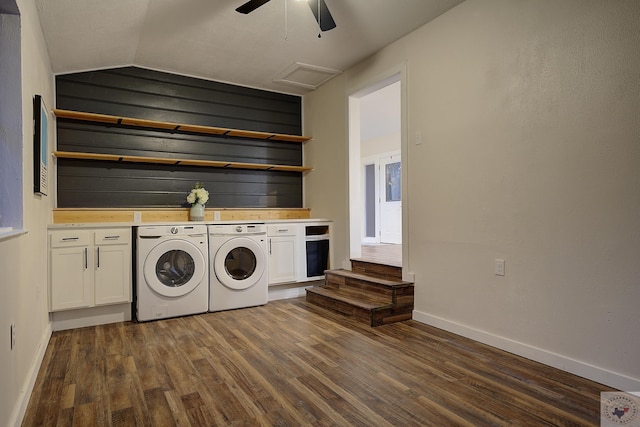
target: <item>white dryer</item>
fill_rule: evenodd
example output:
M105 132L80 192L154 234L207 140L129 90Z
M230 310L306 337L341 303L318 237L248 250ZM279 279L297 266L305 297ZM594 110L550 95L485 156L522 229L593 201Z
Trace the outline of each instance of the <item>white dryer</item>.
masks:
M208 280L208 242L206 225L160 225L156 226L137 226L137 256L136 313L138 321L144 321L208 312L209 285Z
M247 307L266 304L268 299L268 287L266 233L266 224L221 224L209 226L210 279L209 311L217 311Z

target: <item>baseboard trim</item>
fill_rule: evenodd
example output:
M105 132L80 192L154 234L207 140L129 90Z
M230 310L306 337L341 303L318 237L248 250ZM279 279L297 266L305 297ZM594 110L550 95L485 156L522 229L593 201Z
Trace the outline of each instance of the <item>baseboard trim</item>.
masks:
M41 340L35 359L24 384L20 391L16 406L9 422L9 426L20 427L22 424L27 407L36 382L40 367L41 367L52 332L51 323L49 322Z
M52 327L53 331L59 331L119 322L126 322L132 320L132 303L119 304L80 309L56 312L52 313Z
M289 284L270 286L268 290L268 301L272 301L285 299L289 299L304 296L306 295L306 289L312 285L309 283L296 283L298 282Z
M416 310L413 310L413 320L469 338L500 349L588 379L623 391L631 392L640 390L640 379L637 379L558 354L523 343L499 336L445 319Z

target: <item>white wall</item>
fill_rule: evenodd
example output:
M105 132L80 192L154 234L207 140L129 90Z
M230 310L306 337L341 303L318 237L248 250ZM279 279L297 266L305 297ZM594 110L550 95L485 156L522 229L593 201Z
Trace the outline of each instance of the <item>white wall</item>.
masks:
M313 135L313 140L305 144L303 149L304 163L315 169L304 176L303 193L305 198L304 206L311 209L314 217L333 219L333 239L337 244L332 245L333 251L334 268L340 268L349 258L348 243L344 239L348 232L348 195L345 190L348 186L348 148L345 142L345 137L347 130L347 116L339 113L347 110L347 100L339 94L345 94L344 79L340 76L321 86L326 90L314 92L314 96L303 98L304 135Z
M405 246L410 254L404 265L416 274L416 318L625 390L640 390L640 340L636 339L640 324L640 169L640 49L640 3L634 0L537 0L469 0L396 42L305 98L305 132L315 137L305 148L306 161L315 167L305 180L306 205L341 224L346 233L336 233L336 246L348 255L347 176L336 156L347 156L346 97L364 83L405 62L407 67L408 149ZM493 273L495 258L506 259L506 275L500 278ZM417 146L412 136L421 131L423 143Z
M42 95L49 109L54 103L53 79L47 52L33 0L17 0L21 14L22 75L23 153L23 187L15 190L23 192L24 228L28 230L27 234L0 241L0 351L0 425L12 426L20 421L29 397L29 388L39 368L39 359L42 355L50 334L50 325L47 307L47 249L46 225L51 221L53 198L33 195L32 160L33 156L32 123L32 98L34 94ZM16 323L17 330L16 347L10 351L9 326L12 321ZM49 190L52 195L55 190L51 184L51 176ZM0 203L12 203L9 199Z
M366 159L367 158L387 154L390 152L400 151L401 147L401 132L395 132L397 133L372 138L361 142L361 157Z

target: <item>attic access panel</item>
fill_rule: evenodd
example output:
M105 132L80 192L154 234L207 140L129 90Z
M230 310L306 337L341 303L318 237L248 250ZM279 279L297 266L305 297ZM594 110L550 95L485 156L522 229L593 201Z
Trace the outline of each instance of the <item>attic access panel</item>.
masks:
M301 63L295 63L274 79L274 82L278 82L314 90L332 78L342 73L342 71Z

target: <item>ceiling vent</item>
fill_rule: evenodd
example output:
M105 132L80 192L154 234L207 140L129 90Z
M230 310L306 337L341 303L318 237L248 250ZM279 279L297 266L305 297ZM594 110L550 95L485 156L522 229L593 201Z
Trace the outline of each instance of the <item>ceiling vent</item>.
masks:
M312 90L314 90L335 76L341 74L342 71L316 66L300 63L295 63L274 79L274 82L283 83Z

